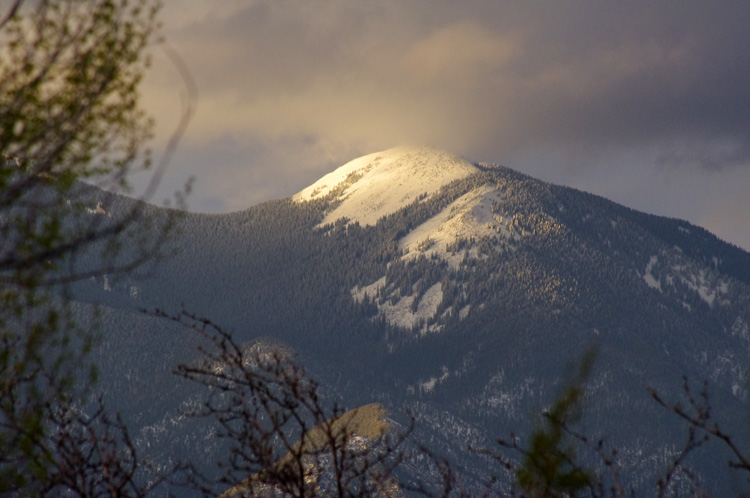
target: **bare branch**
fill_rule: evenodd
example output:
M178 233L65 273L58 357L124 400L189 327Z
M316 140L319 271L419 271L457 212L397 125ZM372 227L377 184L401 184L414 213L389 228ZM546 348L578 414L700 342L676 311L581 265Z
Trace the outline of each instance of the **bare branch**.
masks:
M730 449L736 459L734 462L729 462L730 467L750 472L750 460L736 444L730 435L721 430L718 423L711 417L711 405L708 398L707 385L704 381L704 386L699 395L700 399L696 398L689 385L687 378L683 376L683 392L688 401L691 414L678 403L671 404L665 401L655 389L649 388L650 395L658 404L668 411L687 421L692 429L699 429L708 435L722 442L726 447Z
M2 29L16 14L19 8L23 2L23 0L15 0L9 9L7 14L0 22L0 29Z
M175 374L209 388L207 397L200 409L187 414L215 421L218 425L218 436L230 443L229 459L219 463L224 472L219 481L232 488L222 496L228 497L274 490L286 496L303 497L326 496L348 497L397 496L398 486L392 474L401 461L400 448L411 430L397 434L386 421L384 408L374 404L346 411L334 402L326 402L319 386L296 361L290 352L274 345L236 343L231 333L210 320L183 310L175 315L157 309L149 314L171 320L198 334L206 343L200 347L201 361L178 365Z

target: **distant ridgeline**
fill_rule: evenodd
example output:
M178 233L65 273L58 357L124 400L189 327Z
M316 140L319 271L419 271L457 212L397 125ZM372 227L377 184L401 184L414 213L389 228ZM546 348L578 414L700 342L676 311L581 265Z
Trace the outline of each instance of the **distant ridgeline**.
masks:
M96 354L102 370L101 389L138 429L137 442L146 454L166 459L197 455L206 466L223 445L205 438L211 428L180 418L178 410L201 396L170 374L173 366L198 354L195 341L173 324L141 313L139 309L187 310L210 318L233 332L240 343L268 336L291 347L331 394L353 407L376 401L386 406L397 420L405 408L417 415L415 435L457 461L473 462L477 480L492 473L490 464L464 452L467 445L484 446L509 433L528 434L537 413L557 396L566 373L592 342L598 346L598 357L588 387L582 428L618 448L634 482L646 486L682 443L686 429L649 399L647 385L678 399L684 374L699 383L707 379L719 421L743 442L750 441L747 413L750 339L750 254L687 222L644 214L574 189L550 185L500 166L471 164L455 156L426 148L398 148L356 159L291 198L264 203L246 210L225 215L185 214L162 260L121 280L98 279L80 284L76 290L83 315L92 303L99 303L104 338ZM725 458L702 454L693 462L716 494L732 489ZM165 211L152 207L153 217L165 216Z

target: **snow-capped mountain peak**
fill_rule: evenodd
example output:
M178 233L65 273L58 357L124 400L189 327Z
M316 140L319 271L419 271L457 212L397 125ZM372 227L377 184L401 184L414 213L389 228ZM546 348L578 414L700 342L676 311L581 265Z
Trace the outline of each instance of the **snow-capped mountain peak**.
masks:
M323 224L330 223L344 217L364 225L374 225L379 218L394 212L413 202L420 196L426 194L430 196L449 183L477 172L477 168L459 156L427 147L403 146L367 155L351 161L330 173L292 197L297 202L308 201L327 195L338 187L340 191L337 196L342 202L325 217Z

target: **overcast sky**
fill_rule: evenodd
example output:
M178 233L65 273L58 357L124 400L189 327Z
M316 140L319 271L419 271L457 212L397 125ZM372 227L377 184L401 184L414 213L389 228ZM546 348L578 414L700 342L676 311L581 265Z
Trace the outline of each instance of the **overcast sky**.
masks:
M229 212L295 193L325 174L355 157L403 144L425 144L462 155L470 161L498 163L554 183L572 186L647 212L689 220L746 249L750 248L750 9L745 1L723 0L719 2L680 0L609 2L585 1L407 0L330 1L166 0L162 15L164 36L188 66L199 92L195 115L163 182L160 198L194 176L197 182L188 203L192 211ZM157 151L179 118L185 85L173 63L157 48L142 97L158 122Z

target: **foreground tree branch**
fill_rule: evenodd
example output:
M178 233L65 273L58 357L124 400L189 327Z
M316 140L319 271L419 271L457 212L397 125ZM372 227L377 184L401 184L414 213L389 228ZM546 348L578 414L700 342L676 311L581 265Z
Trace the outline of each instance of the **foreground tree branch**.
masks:
M683 393L687 403L686 408L679 402L669 403L653 388L649 388L650 395L661 407L674 414L689 424L689 435L688 446L691 451L711 439L719 440L732 454L735 460L727 462L731 468L745 472L750 483L750 460L737 444L732 436L722 430L712 415L712 409L708 393L708 386L706 381L697 396L691 388L687 378L683 376Z
M154 217L145 202L124 201L114 193L130 193L129 174L152 169L151 153L144 144L152 136L153 122L139 105L138 87L150 62L146 52L157 36L159 0L40 0L32 2L17 0L1 7L0 18L0 449L0 493L13 492L31 496L58 495L70 492L82 496L139 496L144 490L132 480L138 471L125 427L99 404L90 404L88 398L97 373L86 357L96 342L96 332L79 324L70 301L70 284L95 277L112 276L132 271L161 253L174 227L177 211ZM172 151L191 115L195 94L190 95L178 129L170 142ZM153 171L151 193L169 159L168 153ZM114 192L107 195L94 186Z
M152 314L175 321L196 333L205 341L199 361L179 365L174 373L209 389L203 406L187 415L205 418L218 424L217 436L228 441L228 458L218 464L223 472L217 482L230 488L222 497L266 496L314 497L319 496L354 497L382 497L401 496L393 473L402 460L401 448L410 430L397 434L386 420L386 411L379 405L373 404L347 411L335 402L327 401L319 384L309 376L288 351L274 344L238 344L232 334L211 321L184 311L173 315L158 310Z

